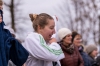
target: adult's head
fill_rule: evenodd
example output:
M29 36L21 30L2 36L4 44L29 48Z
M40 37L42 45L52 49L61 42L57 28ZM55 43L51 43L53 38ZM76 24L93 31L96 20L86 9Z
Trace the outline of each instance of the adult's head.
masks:
M54 30L55 24L54 19L49 15L45 13L40 13L42 14L29 14L30 17L33 24L33 27L35 31L36 32L40 34L44 37L45 41L49 41L50 40L52 35L55 33L55 28Z
M91 45L87 45L85 48L85 52L89 55L94 58L96 57L98 53L97 48L97 46L93 44L89 44Z
M71 41L72 39L72 33L70 29L66 28L61 28L61 30L60 28L58 32L58 36L60 40L61 41L62 41L65 46L66 44L66 46L72 43Z
M80 34L75 31L73 31L72 34L72 43L76 45L76 46L80 46L82 42L82 38Z

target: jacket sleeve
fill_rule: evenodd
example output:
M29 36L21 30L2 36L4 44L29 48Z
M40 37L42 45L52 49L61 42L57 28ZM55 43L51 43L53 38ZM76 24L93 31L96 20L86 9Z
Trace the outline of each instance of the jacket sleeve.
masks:
M6 50L8 61L10 58L12 62L17 66L21 66L25 63L27 59L29 54L25 48L14 38L12 37L10 37L6 40L5 45L6 43Z
M64 56L64 55L62 51L60 46L56 43L53 43L48 46L41 35L40 34L37 38L37 36L32 38L33 37L26 38L24 43L23 44L23 45L33 57L34 57L41 60L52 61L57 61L65 57Z

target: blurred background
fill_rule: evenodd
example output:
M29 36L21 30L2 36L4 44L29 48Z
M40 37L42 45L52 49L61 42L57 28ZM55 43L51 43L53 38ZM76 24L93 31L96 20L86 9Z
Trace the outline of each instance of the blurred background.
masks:
M72 31L76 31L80 33L81 34L83 39L83 43L84 45L91 44L95 44L99 46L100 44L100 0L3 0L4 2L3 8L4 14L4 21L6 24L8 26L14 29L15 32L18 39L21 39L19 40L23 41L25 37L26 37L29 32L33 31L31 20L30 21L29 14L32 13L36 14L43 13L47 13L51 15L52 16L56 15L58 17L57 30L62 27L66 27L72 30Z

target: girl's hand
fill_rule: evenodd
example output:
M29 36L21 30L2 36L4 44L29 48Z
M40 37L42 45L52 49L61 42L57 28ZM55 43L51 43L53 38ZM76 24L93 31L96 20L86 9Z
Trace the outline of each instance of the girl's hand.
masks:
M54 42L57 42L55 38L51 38L51 40L49 42L50 44Z

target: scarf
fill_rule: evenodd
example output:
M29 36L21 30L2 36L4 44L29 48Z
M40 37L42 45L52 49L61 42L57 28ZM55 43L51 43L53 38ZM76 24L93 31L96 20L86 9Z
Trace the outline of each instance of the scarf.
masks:
M83 46L79 46L78 48L79 52L83 52L83 48L84 50Z
M66 46L62 44L61 45L62 49L66 51L67 53L72 54L73 54L74 50L74 45L72 44L68 45L70 46Z

